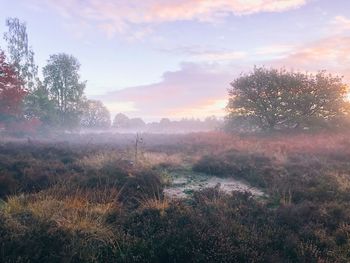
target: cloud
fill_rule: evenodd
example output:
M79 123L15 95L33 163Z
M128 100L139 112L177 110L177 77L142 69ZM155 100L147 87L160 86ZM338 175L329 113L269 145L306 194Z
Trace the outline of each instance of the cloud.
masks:
M225 61L229 60L230 61L234 60L243 59L247 56L246 52L238 51L223 51L221 52L209 52L200 54L193 56L194 61L195 60L204 61Z
M336 16L331 22L331 30L334 32L338 33L342 33L348 31L350 31L350 19L343 16Z
M220 20L229 15L247 15L264 12L281 12L298 8L306 4L310 0L252 0L248 1L234 0L149 0L138 1L118 0L83 0L49 0L44 2L56 10L62 15L67 18L76 18L93 23L97 24L98 28L104 30L108 36L118 33L130 33L130 25L134 34L138 35L138 31L145 33L142 28L144 26L177 21L188 21L192 20L204 22L211 22ZM42 5L43 2L39 0L33 0Z
M255 54L262 58L269 59L275 59L282 58L288 56L291 52L297 48L296 46L288 44L275 44L271 45L257 48L256 47Z
M134 117L141 116L148 120L159 119L163 117L179 118L184 117L205 117L211 115L224 115L225 102L227 98L227 91L229 84L233 79L236 74L217 64L204 64L184 63L178 71L164 73L162 80L158 83L148 85L132 87L112 92L96 97L104 102L110 110L113 115L119 112L123 112ZM129 107L121 107L121 103L127 101Z
M169 53L181 55L185 55L187 59L196 62L219 62L226 61L241 60L247 58L247 53L244 51L230 50L226 49L222 49L210 47L205 47L197 45L193 45L189 46L182 46L162 48L158 49L158 50Z
M334 74L339 74L344 76L346 81L350 81L350 36L345 36L333 35L299 47L292 52L287 56L281 59L271 61L270 65L277 66L284 66L288 68L293 68L299 70L306 70L311 71L326 70Z
M209 99L201 101L198 102L197 105L191 105L190 107L184 108L177 108L169 110L166 112L167 116L172 116L173 118L192 117L205 117L214 115L217 116L223 116L224 113L225 115L225 110L224 110L228 102L227 98L223 99Z
M129 101L119 102L113 101L115 102L106 102L104 103L107 108L112 112L125 112L129 113L132 112L136 112L139 110L135 107L135 103L133 101Z
M223 116L225 113L224 108L227 98L227 91L230 82L242 72L246 72L252 69L253 65L249 57L245 60L240 61L235 64L225 65L218 63L210 64L201 62L195 63L188 63L182 64L181 69L177 71L164 73L162 81L150 85L138 86L128 88L108 93L97 98L105 102L114 115L120 111L132 116L141 116L148 120L160 119L162 117L180 118L183 117L202 117L213 115ZM274 57L258 62L262 65L276 67L274 68L284 67L290 69L313 72L325 69L330 73L344 75L344 81L350 82L350 36L344 36L334 35L305 44L293 47L290 46L276 45L276 49L269 47L264 47L256 50L264 55L274 53L283 53L282 57ZM128 107L120 107L121 103L128 101Z

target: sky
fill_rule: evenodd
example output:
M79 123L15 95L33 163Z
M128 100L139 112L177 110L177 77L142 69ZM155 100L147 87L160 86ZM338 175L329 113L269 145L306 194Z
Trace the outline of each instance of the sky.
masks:
M108 107L112 115L121 112L131 117L142 117L147 121L159 120L164 117L175 119L184 118L203 118L211 115L224 116L228 90L232 81L243 73L250 72L254 66L261 66L313 72L324 70L344 77L345 82L350 83L350 0L344 0L87 0L0 0L0 32L6 32L5 19L9 17L16 17L26 23L30 43L35 53L35 59L39 67L44 67L50 55L63 52L74 56L81 62L81 79L87 81L86 94L89 99L99 99ZM0 47L5 48L5 42L0 38Z

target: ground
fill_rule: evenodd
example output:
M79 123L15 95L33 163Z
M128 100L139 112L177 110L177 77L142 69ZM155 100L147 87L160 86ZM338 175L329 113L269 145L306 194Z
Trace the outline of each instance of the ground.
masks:
M142 134L143 143L135 146L135 134L68 135L51 138L12 139L3 138L0 148L0 262L349 262L350 236L350 136L347 132L243 135L216 132L176 135Z

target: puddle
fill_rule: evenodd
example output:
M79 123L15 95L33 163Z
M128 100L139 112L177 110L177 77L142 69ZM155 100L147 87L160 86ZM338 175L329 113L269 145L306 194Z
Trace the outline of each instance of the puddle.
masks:
M182 198L186 198L194 191L202 190L202 189L215 187L215 186L219 185L221 190L227 193L231 193L232 191L249 192L253 195L258 196L263 196L264 192L254 187L252 187L243 182L240 181L233 178L222 178L200 174L184 172L184 174L176 174L170 175L172 179L171 185L165 188L164 192L166 196L173 199Z

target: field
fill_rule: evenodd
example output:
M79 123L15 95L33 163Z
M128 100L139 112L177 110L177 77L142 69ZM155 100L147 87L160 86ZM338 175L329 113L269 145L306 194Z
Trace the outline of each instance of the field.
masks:
M61 138L17 140L3 138L0 147L0 262L350 262L350 135L345 132L254 135L235 135L217 132L176 135L142 134L137 141L133 134L67 135Z

